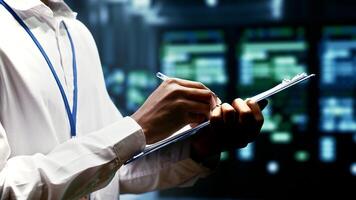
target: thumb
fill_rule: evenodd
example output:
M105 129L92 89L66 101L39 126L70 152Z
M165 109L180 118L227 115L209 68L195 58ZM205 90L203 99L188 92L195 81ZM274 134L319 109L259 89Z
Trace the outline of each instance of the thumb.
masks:
M262 111L267 105L268 103L268 100L266 99L264 99L262 100L257 103L259 106Z

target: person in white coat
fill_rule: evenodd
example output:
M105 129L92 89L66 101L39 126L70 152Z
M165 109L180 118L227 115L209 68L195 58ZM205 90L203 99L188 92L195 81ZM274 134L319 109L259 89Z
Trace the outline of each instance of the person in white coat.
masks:
M139 193L178 186L192 185L198 178L206 176L211 170L205 161L215 157L224 148L244 146L258 135L263 122L263 117L259 107L255 102L236 99L231 105L226 103L215 107L216 96L210 90L200 83L173 78L163 82L150 96L141 108L131 116L123 117L112 102L106 90L100 61L96 45L90 33L84 25L76 19L76 14L61 0L0 0L0 163L0 199L78 199L84 197L92 199L118 199L120 193ZM211 125L193 138L173 145L128 165L122 166L125 162L138 152L142 151L146 145L162 140L189 124L200 123L207 119L211 119ZM215 159L212 166L219 161Z

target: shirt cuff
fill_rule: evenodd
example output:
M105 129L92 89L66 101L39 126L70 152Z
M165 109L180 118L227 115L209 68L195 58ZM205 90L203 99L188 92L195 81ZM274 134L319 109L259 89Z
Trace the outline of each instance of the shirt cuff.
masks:
M131 158L138 153L144 150L146 145L146 141L145 136L142 129L135 120L130 117L126 117L111 125L110 128L112 130L119 130L119 132L115 131L104 131L103 135L105 140L110 144L111 143L114 151L117 157L120 164L122 164L126 161Z

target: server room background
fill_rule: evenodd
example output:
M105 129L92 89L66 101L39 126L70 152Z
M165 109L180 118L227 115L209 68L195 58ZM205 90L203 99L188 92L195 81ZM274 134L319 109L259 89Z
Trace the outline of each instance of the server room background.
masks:
M265 123L258 139L244 148L221 153L221 164L212 175L204 179L199 180L195 186L188 188L179 188L147 193L142 195L123 195L121 199L160 199L164 200L175 199L189 200L202 199L254 199L308 197L312 194L323 197L333 194L356 197L353 191L356 187L356 104L355 100L356 76L356 2L341 0L76 0L66 1L78 14L78 18L87 25L96 40L102 61L107 87L114 102L124 115L130 115L140 106L160 82L154 75L158 70L168 75L202 82L215 91L223 101L230 102L237 97L245 98L263 91L277 84L285 77L291 77L301 72L314 73L318 76L314 79L271 98L268 106L264 111Z

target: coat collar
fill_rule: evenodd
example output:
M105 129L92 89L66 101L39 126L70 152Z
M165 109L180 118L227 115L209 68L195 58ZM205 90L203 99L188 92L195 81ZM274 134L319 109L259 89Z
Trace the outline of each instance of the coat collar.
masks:
M8 5L18 13L21 15L22 14L34 12L35 13L41 13L45 16L50 17L59 16L71 18L76 18L77 14L77 13L73 12L66 3L62 0L49 0L49 7L39 0L4 0Z

